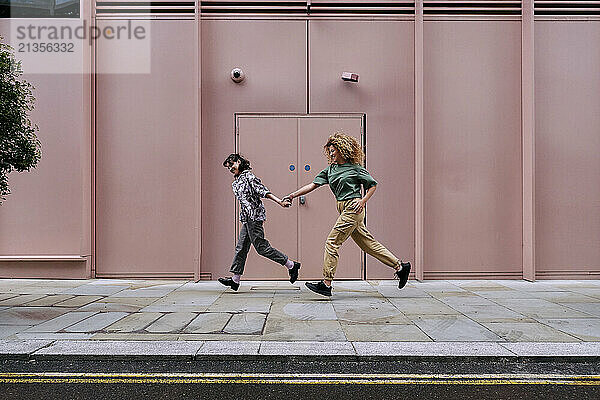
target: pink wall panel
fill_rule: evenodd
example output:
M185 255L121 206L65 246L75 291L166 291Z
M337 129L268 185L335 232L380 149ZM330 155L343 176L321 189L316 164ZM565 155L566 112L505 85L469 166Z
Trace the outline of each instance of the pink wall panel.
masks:
M28 74L28 64L23 64L24 78L35 86L34 94L36 98L35 109L32 114L32 120L39 125L38 136L42 145L42 158L36 169L22 174L14 173L8 178L12 193L0 207L0 256L71 255L82 256L84 233L83 212L82 144L85 132L83 108L83 79L81 75L53 75ZM19 264L20 271L11 276L42 276L41 264ZM8 22L2 21L0 35L7 37L9 30ZM85 269L81 264L71 276L83 276ZM4 274L4 267L10 269L14 264L0 262L0 274ZM60 271L53 271L50 276L62 275Z
M576 274L583 276L600 273L600 50L600 21L586 22L536 22L535 60L536 172L535 192L536 200L536 260L538 277L558 277Z
M339 216L336 206L336 201L329 185L324 185L306 196L306 203L301 205L298 200L294 200L294 205L298 208L300 237L299 243L301 260L304 266L301 272L303 279L322 279L325 241ZM337 131L342 131L362 141L362 119L360 115L351 117L323 117L315 116L299 118L299 136L298 140L299 168L299 188L313 181L316 175L329 165L324 154L323 147L330 135ZM339 249L338 267L335 274L335 279L363 279L363 253L350 237ZM305 170L306 165L310 165L310 171ZM370 211L370 205L367 209L367 216Z
M100 74L97 79L97 194L96 200L97 220L97 276L192 277L196 268L195 219L196 152L195 105L194 21L156 21L151 23L152 57L151 73L135 75L119 74ZM99 44L98 57L102 57L106 41ZM121 57L131 56L123 53Z
M202 169L202 247L201 264L202 272L210 272L215 276L228 274L235 244L235 231L234 198L231 188L231 178L221 165L227 154L234 152L234 112L302 113L306 111L306 23L301 21L202 21ZM237 66L243 68L247 79L239 85L230 80L230 71Z
M520 100L520 24L516 22L426 22L424 29L424 278L454 277L499 276L520 277L522 272L521 259L521 169Z
M368 161L367 168L379 183L377 192L369 202L367 226L375 237L399 257L408 260L414 260L414 43L414 23L405 21L310 21L310 31L309 78L310 112L358 112L367 114L366 132ZM367 275L369 279L390 278L390 269L368 255L367 260ZM359 73L359 83L344 82L339 78L343 71Z
M252 172L262 180L263 184L275 195L280 198L297 189L298 185L297 181L298 169L291 171L288 167L293 164L297 167L297 118L293 117L284 118L262 117L238 117L238 147L240 152L251 161ZM297 229L298 219L298 211L296 207L285 209L270 199L262 199L268 216L264 224L265 236L272 246L288 256L292 260L298 260L298 233ZM244 273L244 279L277 279L284 280L289 279L288 269L258 254L253 246L249 252ZM236 216L237 236L241 226ZM232 182L233 176L222 167L223 172L228 173ZM233 259L233 247L228 252Z

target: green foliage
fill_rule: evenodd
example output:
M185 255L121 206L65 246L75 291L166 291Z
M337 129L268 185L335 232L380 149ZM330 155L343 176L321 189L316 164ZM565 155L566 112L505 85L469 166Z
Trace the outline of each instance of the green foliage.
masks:
M23 73L20 62L15 59L13 48L3 42L3 38L0 35L0 204L10 192L8 185L8 174L13 171L23 172L28 171L36 166L41 157L40 143L36 135L38 127L30 121L30 113L33 109L35 100L32 92L33 86L21 78Z

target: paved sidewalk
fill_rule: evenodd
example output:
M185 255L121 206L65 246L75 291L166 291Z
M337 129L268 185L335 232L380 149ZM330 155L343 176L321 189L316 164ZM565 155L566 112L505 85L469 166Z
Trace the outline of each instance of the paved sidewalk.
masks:
M600 356L600 280L535 282L500 280L411 282L402 290L397 290L397 281L336 281L332 298L321 297L305 288L304 283L243 281L239 291L235 293L216 282L137 280L38 280L0 279L0 355L141 355L188 356L228 354L263 355L296 355L425 356L447 355L480 356Z

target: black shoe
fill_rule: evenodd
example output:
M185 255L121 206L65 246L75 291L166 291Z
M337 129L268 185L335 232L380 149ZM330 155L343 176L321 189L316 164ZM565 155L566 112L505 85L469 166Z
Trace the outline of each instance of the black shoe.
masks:
M316 293L326 296L330 296L332 295L331 291L331 287L326 286L323 281L320 281L316 284L307 282L305 284L307 288Z
M294 266L290 269L288 271L290 277L289 281L292 283L293 283L298 280L299 271L301 264L301 263L294 261Z
M410 262L401 262L401 264L400 264L402 268L395 273L396 277L399 279L399 283L398 288L401 289L406 285L411 268L411 266Z
M232 278L224 278L220 277L217 281L226 286L228 286L235 291L237 291L240 285L240 284L235 282Z

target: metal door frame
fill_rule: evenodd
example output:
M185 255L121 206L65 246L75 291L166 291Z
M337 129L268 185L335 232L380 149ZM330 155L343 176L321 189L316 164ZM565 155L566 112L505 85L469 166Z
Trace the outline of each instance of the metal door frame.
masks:
M239 154L239 119L242 118L340 118L355 119L360 117L361 123L361 146L365 155L364 166L367 167L367 144L366 139L367 135L366 128L366 113L312 113L308 114L304 113L271 113L249 112L237 112L233 114L234 120L234 152ZM234 247L237 243L237 239L239 236L239 225L238 221L239 215L239 202L235 200L234 235ZM366 253L360 249L361 256L360 265L362 281L367 279L367 262ZM367 225L367 210L365 206L365 225Z

